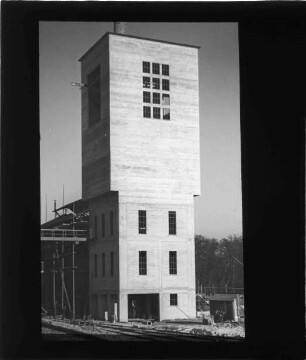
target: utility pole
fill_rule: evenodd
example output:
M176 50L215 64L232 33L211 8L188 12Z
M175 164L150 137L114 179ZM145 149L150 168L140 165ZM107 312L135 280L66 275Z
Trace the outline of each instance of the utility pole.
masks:
M74 268L75 264L75 256L74 258L75 250L75 244L73 241L72 246L72 267L73 285L72 283L73 287L73 323L75 323L75 272Z
M62 242L62 269L61 273L62 283L62 314L64 318L64 242Z
M54 317L56 320L56 295L55 290L56 292L55 275L55 253L53 253L53 296L54 312Z

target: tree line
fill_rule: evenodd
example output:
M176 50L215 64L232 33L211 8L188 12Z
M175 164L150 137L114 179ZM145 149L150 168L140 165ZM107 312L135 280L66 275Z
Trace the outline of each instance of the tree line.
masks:
M243 249L242 236L236 235L230 235L227 237L220 240L213 238L206 237L201 235L195 235L195 257L196 281L197 291L199 292L201 288L209 287L236 288L243 288Z

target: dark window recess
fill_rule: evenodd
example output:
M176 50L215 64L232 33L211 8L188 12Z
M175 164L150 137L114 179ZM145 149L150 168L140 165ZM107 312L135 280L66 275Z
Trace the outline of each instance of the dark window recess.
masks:
M170 84L169 80L165 79L162 79L162 90L169 91L170 89Z
M169 234L172 235L176 235L176 212L174 211L169 211Z
M170 305L173 306L177 306L178 304L178 299L177 294L170 294Z
M139 251L139 275L147 275L147 252L145 251Z
M143 63L143 72L146 73L150 73L150 63L148 62L143 61L142 65Z
M160 79L158 78L153 78L153 89L160 89Z
M151 108L148 106L144 106L143 109L143 117L146 118L151 118Z
M150 92L148 92L144 91L143 94L143 102L148 103L152 102L151 101L151 99Z
M177 252L175 251L170 251L169 254L169 273L173 275L176 275L177 273Z
M160 104L160 93L153 93L153 104Z
M90 127L96 123L100 120L101 112L101 96L100 71L100 67L98 67L87 76L88 98L88 126Z
M150 88L150 77L143 77L143 88Z
M163 64L162 67L162 75L169 76L169 65Z
M153 70L153 74L155 74L159 75L160 73L160 64L156 63L153 63L152 66Z
M110 235L113 235L114 232L113 219L114 221L113 217L114 219L113 215L113 211L110 211Z
M139 234L146 234L146 211L142 210L139 210L138 213L139 230Z
M110 276L113 277L114 275L114 254L112 251L110 254Z
M168 105L169 107L170 103L170 95L168 94L162 94L162 104L167 106Z
M102 237L105 237L105 214L102 214L101 221L101 227Z
M102 253L102 277L105 277L105 270L106 266L105 261L105 253Z
M154 107L153 110L153 118L158 119L160 119L160 108L158 108Z
M97 226L97 216L95 216L94 219L94 240L97 240L98 236L97 231L98 224Z
M170 120L170 109L166 108L164 108L163 111L163 119L166 120Z
M97 258L97 254L94 254L94 276L96 279L98 271L97 267L98 269Z

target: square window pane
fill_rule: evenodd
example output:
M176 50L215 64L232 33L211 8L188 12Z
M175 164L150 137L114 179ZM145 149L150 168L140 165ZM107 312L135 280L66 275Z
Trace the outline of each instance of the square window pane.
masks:
M163 64L162 67L162 75L169 76L169 65Z
M170 84L169 80L165 79L163 79L162 82L162 90L169 91L170 89Z
M146 73L150 73L150 63L148 62L143 61L143 72Z
M160 74L160 64L156 63L153 63L153 74Z
M153 93L153 104L160 104L160 93Z
M153 118L158 119L160 119L160 108L158 108L154 107L153 110Z
M153 89L160 89L160 79L156 78L153 78Z
M151 108L148 106L144 106L143 109L143 117L148 118L152 117L151 116Z
M170 109L166 108L164 108L163 111L163 119L168 120L170 120Z
M144 91L143 94L143 102L148 103L152 102L151 101L151 99L150 92L148 92Z
M170 106L170 95L168 94L162 94L162 104L168 106Z
M143 77L143 88L150 88L150 77Z

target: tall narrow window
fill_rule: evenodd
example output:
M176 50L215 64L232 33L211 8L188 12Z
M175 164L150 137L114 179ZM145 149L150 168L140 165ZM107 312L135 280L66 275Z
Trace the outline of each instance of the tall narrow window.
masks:
M97 216L94 216L94 240L97 240L98 237L97 232L97 226L98 228L97 223Z
M160 108L154 107L153 110L153 118L158 119L160 119Z
M168 108L163 108L163 119L166 120L170 120L170 109Z
M144 210L139 210L138 213L139 230L139 234L146 234L146 211Z
M90 73L87 77L88 97L88 126L90 127L96 123L100 120L101 107L100 88L100 67L98 67Z
M177 306L178 304L178 299L177 294L170 294L170 306Z
M94 276L96 279L98 272L98 267L97 258L97 254L94 254Z
M152 65L153 69L153 74L155 74L159 75L160 73L160 64L156 63L153 63L153 67Z
M105 266L106 268L105 259L105 253L102 253L102 277L105 277Z
M151 118L151 110L150 106L144 106L143 109L143 117L146 118Z
M162 82L162 90L169 91L170 89L170 84L169 80L165 79L163 79Z
M143 61L143 72L146 73L150 73L150 63L148 62Z
M160 89L160 79L158 78L153 78L153 89Z
M150 88L150 77L143 77L143 88Z
M148 103L152 102L151 101L150 96L150 92L148 92L144 91L143 94L143 102Z
M169 65L163 64L162 65L162 75L169 76Z
M169 107L170 103L170 95L168 94L162 94L162 104L167 106L168 105Z
M105 214L102 214L101 221L101 227L102 237L105 237Z
M113 221L113 211L110 211L110 235L113 235L114 231L114 229L113 224L114 226Z
M153 93L153 104L160 104L160 93Z
M169 234L172 235L176 235L176 212L174 211L169 211Z
M173 275L176 275L177 273L177 252L175 251L169 251L169 273Z
M112 251L110 254L110 276L113 277L114 275L114 254Z
M139 251L139 275L147 275L147 252L145 251Z

